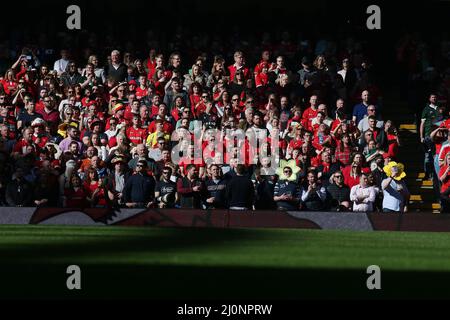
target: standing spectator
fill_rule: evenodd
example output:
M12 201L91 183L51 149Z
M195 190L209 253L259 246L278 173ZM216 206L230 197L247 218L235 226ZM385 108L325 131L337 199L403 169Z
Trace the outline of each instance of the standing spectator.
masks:
M129 168L133 170L135 169L138 162L141 161L145 161L146 163L146 169L149 170L155 175L158 173L157 170L156 162L151 158L149 158L149 155L147 147L143 144L138 144L136 147L135 151L136 153L133 159L131 159L128 163Z
M79 148L79 152L82 152L84 149L84 145L80 140L80 132L77 128L73 126L69 126L68 130L67 128L68 137L62 140L59 144L59 146L62 152L68 151L70 145L72 141L74 141L78 144Z
M240 51L236 51L234 54L234 64L228 67L228 69L230 76L230 81L233 81L236 73L237 71L241 70L245 79L249 79L251 75L250 72L249 68L245 66L245 61L243 53Z
M146 170L147 168L147 162L144 160L138 160L134 170L134 174L128 178L128 179L123 190L123 194L125 205L129 208L146 208L151 207L154 203L154 199L155 181L153 177L148 175Z
M352 187L350 193L350 200L353 201L353 212L372 212L374 203L376 199L376 194L374 189L371 185L370 187L367 175L364 172L360 177L360 183Z
M365 90L364 90L361 95L362 102L361 103L354 106L352 120L355 125L358 125L359 123L368 113L367 108L368 110L370 96L369 91Z
M369 105L367 108L367 114L363 119L359 121L358 125L358 129L360 132L364 132L368 130L369 128L369 120L371 116L374 116L376 121L376 127L379 128L383 128L384 126L384 122L381 118L377 113L376 111L376 107L373 105Z
M69 54L68 50L64 49L63 48L60 52L61 59L55 61L53 70L54 70L57 72L58 76L65 72L68 64L69 64Z
M163 103L171 109L172 111L175 106L175 99L176 97L180 97L182 98L185 105L190 108L190 101L188 92L182 88L181 81L179 78L173 78L170 82L170 88L167 89L164 98Z
M162 172L160 179L156 184L155 191L155 198L158 203L159 208L173 208L178 201L177 184L170 179L173 172L171 167L164 167L161 172Z
M57 204L58 193L54 191L58 188L56 181L56 179L52 179L51 173L46 171L41 170L40 174L34 188L33 197L33 205L40 207L55 207Z
M78 84L82 84L83 78L80 73L79 73L76 65L74 61L70 61L65 71L61 76L60 81L63 85L65 87L69 87L74 86Z
M308 57L304 56L301 61L302 68L297 72L299 75L299 82L302 87L304 85L306 80L308 77L312 72L312 68L310 59Z
M63 207L69 208L73 208L82 209L90 206L87 200L87 191L83 188L81 179L78 175L74 174L70 178L70 183L68 187L64 189Z
M388 177L382 181L383 199L382 208L383 206L383 212L407 212L407 205L409 201L410 194L408 190L405 182L403 179L406 175L404 172L403 164L398 163L394 162L391 162L387 165L383 169Z
M232 177L227 186L226 193L226 198L228 203L229 209L234 210L251 210L253 206L253 202L255 193L254 190L254 186L252 182L245 174L245 166L239 163L236 167L236 175Z
M6 189L6 196L5 194L7 204L12 207L24 207L32 205L33 195L33 190L32 186L24 177L24 170L20 167L16 169L16 170L12 177L12 180L7 184Z
M425 179L429 179L432 175L433 171L432 167L433 165L434 144L432 142L430 137L432 130L433 123L437 119L439 115L437 103L437 95L432 93L429 97L429 104L423 109L421 117L420 130L420 138L425 152L424 161Z
M442 185L441 186L441 191L440 189L441 197L440 195L441 201L441 212L448 213L450 212L450 200L449 196L450 194L450 174L449 176L450 168L450 153L447 153L445 157L445 161L443 166L440 169L439 174L439 178Z
M180 196L180 208L194 208L198 209L202 208L202 202L203 198L204 186L202 182L198 177L198 170L194 164L189 164L186 168L186 174L184 177L180 177L177 182L177 191Z
M117 50L113 50L111 53L111 63L109 63L105 68L105 72L104 70L105 77L110 79L118 83L125 81L127 77L127 67L121 60L120 52Z
M114 167L113 173L112 171L107 178L106 185L109 200L113 203L113 206L121 206L123 203L123 192L126 182L130 176L129 172L126 169L126 162L124 158L120 157L116 157L112 159L111 163Z
M225 193L227 185L226 181L223 179L222 174L220 167L216 164L212 164L209 169L210 175L207 179L205 183L207 194L206 201L208 208L225 208L226 205L225 200Z

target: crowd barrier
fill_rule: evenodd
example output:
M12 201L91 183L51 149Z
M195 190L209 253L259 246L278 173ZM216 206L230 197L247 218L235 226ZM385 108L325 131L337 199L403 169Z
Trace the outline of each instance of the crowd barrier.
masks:
M116 210L95 208L78 209L74 208L44 208L24 207L20 208L0 207L0 224L64 225L121 226L188 227L235 228L296 228L336 230L370 231L374 230L395 231L427 231L450 232L450 215L426 213L407 213L403 214L383 213L322 212L294 211L248 211L177 209L120 209Z

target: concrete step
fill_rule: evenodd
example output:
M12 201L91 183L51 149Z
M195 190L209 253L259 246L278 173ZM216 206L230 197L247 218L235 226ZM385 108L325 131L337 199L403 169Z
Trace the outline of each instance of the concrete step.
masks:
M409 209L414 210L430 211L435 210L439 210L440 208L440 204L435 202L429 203L421 203L417 202L413 203L410 202L408 206Z
M405 124L401 124L399 127L400 130L416 130L417 128L415 124L411 123L407 123Z
M413 201L436 201L437 196L434 194L433 190L425 190L431 192L425 192L421 194L411 194L410 198L410 202Z
M407 176L406 180L408 187L413 186L415 186L426 189L434 187L433 186L433 184L431 180L427 180L417 179L414 177L409 177Z

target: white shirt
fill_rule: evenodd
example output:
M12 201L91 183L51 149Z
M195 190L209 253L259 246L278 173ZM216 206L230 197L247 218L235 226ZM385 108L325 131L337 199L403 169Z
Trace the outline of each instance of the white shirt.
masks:
M316 189L316 192L319 197L322 201L326 199L326 189L323 187L318 188L320 189ZM310 190L309 192L308 189L304 189L302 192L301 200L304 201L305 201L309 198L310 194Z
M64 73L69 62L69 60L62 59L58 59L60 60L55 61L53 70L54 69L59 74Z
M400 193L399 189L402 188L408 195L409 193L406 184L403 180L399 181L393 179L390 183L383 191L383 209L389 209L395 211L400 212L405 204L405 200L404 196ZM382 185L386 183L391 178L386 178L382 183Z
M373 211L373 204L376 197L376 193L374 188L370 186L364 188L359 184L352 187L350 194L350 200L353 201L353 212L369 212ZM365 199L361 202L358 201L358 197L363 197L364 195Z
M368 117L367 115L361 120L360 121L358 125L358 130L361 130L359 131L364 132L368 130L369 128ZM382 128L384 125L384 121L377 120L376 127L378 128Z
M347 70L343 69L337 72L337 73L341 75L343 79L344 83L345 82L346 74Z

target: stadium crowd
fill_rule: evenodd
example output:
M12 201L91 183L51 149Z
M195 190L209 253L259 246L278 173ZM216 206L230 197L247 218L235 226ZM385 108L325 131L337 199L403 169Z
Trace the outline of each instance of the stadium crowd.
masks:
M362 43L350 38L340 41L295 42L285 33L277 43L264 33L257 50L219 49L218 39L213 39L208 50L198 51L192 43L188 53L153 45L143 57L130 50L111 50L102 56L87 50L81 55L63 47L56 58L49 59L51 53L34 46L24 47L0 80L0 204L5 206L119 207L202 208L306 210L312 211L327 210L366 212L406 212L409 196L402 165L396 164L400 142L395 123L383 118L381 93L372 72L373 67ZM249 153L249 135L264 135L264 141L255 146L258 151L268 151L256 159ZM244 131L248 136L239 142L232 133ZM276 142L278 154L270 154ZM215 148L218 144L225 146L221 152Z

